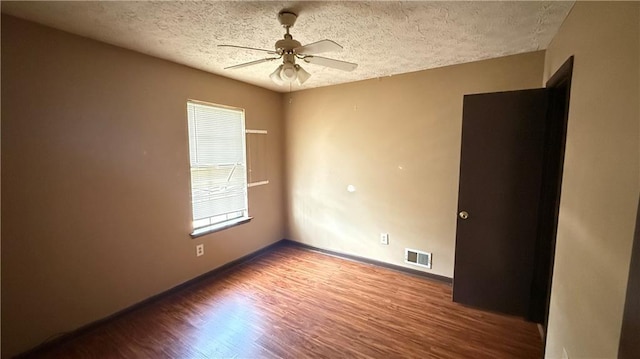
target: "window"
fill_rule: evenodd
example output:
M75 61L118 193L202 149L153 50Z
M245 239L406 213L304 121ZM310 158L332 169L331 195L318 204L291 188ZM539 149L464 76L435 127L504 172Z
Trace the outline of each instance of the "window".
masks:
M244 110L192 101L187 102L189 136L189 144L191 175L191 194L194 231L191 236L206 233L244 221L248 219L248 214Z

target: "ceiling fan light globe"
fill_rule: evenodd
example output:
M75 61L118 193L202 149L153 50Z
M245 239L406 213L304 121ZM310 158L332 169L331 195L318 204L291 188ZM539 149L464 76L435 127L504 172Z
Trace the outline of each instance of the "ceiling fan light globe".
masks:
M311 74L310 74L299 65L296 65L297 75L297 81L299 85L301 85L308 80L311 76Z
M278 85L283 85L284 83L280 75L283 65L279 65L274 72L273 71L270 75L271 80Z
M290 63L286 63L282 65L282 68L280 72L280 76L282 80L286 82L290 82L294 81L297 77L297 73L296 69L294 65Z

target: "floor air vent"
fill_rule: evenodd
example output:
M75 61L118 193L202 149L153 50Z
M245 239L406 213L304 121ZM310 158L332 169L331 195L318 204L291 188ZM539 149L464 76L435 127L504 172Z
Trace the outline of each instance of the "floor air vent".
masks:
M405 262L408 263L428 268L431 268L431 253L405 248Z

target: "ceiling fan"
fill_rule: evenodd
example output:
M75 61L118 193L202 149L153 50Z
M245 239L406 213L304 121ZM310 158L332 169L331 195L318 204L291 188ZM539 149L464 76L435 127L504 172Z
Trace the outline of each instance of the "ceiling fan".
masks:
M265 52L272 56L249 62L227 67L224 69L236 69L271 61L282 59L283 63L277 67L270 77L275 83L281 85L295 81L301 85L312 76L295 62L297 58L307 63L323 66L345 71L353 71L358 64L317 56L315 54L334 51L340 51L344 48L335 42L327 39L319 41L302 46L300 42L294 40L289 31L294 24L297 18L297 14L283 9L278 15L278 21L285 28L286 32L283 39L279 40L275 43L275 50L270 50L250 47L231 45L217 45L220 47L226 47Z

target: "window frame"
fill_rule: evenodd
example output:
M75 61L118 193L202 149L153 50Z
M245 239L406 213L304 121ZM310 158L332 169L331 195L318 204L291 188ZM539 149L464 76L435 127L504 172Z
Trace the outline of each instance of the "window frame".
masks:
M241 108L213 103L198 100L188 99L186 103L187 121L187 133L189 160L189 188L191 216L190 224L192 230L190 234L191 238L195 238L239 225L251 221L252 217L249 216L248 183L248 170L246 140L246 123L245 110ZM230 213L205 218L197 220L194 219L193 174L194 168L203 168L193 166L191 160L192 141L190 108L190 104L198 106L210 107L217 109L236 111L240 113L241 120L241 129L240 134L241 138L242 158L245 172L243 185L244 193L244 209L232 213L238 213L242 212L240 216L237 216L230 219L228 217ZM213 218L227 215L227 219L195 227L195 222Z

